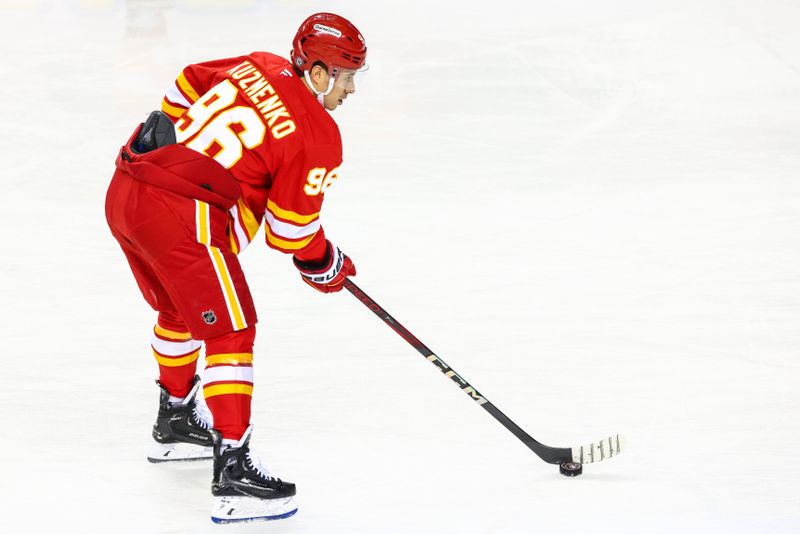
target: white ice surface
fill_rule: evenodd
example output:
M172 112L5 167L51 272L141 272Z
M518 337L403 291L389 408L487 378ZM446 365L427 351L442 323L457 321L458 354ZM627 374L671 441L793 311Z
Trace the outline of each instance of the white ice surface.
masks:
M800 3L793 1L720 0L467 2L402 1L1 1L0 6L2 249L0 268L2 367L0 378L0 532L273 533L800 532L800 361ZM629 447L622 457L586 467L583 477L568 480L543 463L350 295L322 296L301 283L288 258L267 249L261 236L242 258L260 314L254 405L254 445L277 474L298 484L299 514L275 525L214 526L210 521L209 467L149 465L145 459L157 398L148 339L154 316L142 300L104 220L103 199L118 148L185 64L263 49L285 54L299 21L319 9L340 12L358 24L368 40L371 69L364 87L334 114L345 138L345 176L329 193L323 216L327 232L357 262L359 284L518 424L544 443L572 447L622 431Z

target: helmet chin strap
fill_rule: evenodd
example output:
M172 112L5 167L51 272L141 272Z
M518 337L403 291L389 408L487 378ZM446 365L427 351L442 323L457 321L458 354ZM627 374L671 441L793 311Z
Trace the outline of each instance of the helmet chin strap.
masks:
M310 77L308 69L304 73L305 79L308 85L312 90L315 94L319 103L324 106L324 97L331 93L334 86L334 77L329 76L329 80L327 89L324 93L317 90Z

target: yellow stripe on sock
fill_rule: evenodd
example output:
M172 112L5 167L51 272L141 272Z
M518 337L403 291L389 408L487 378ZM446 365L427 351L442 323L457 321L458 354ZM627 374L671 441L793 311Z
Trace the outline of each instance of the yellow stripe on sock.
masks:
M178 332L174 331L164 328L157 324L156 323L154 329L155 334L161 337L167 338L171 340L182 341L186 341L191 339L191 334L188 332Z
M205 361L207 366L227 364L229 365L246 364L252 364L253 360L253 353L230 353L228 354L222 354L206 355Z
M175 358L162 356L154 350L153 354L159 365L167 367L178 367L190 364L196 361L199 357L200 349L197 350L185 356Z
M240 394L252 396L253 386L246 384L218 384L204 387L204 395L206 399L219 395L234 394Z

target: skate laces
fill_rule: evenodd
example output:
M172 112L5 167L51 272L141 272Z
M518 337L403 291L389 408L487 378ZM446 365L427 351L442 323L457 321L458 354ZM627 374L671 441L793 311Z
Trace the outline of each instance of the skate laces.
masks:
M268 468L262 462L258 456L253 454L249 447L249 439L253 429L253 425L250 424L236 446L240 448L245 446L245 459L248 467L266 481L273 481L282 482L277 478L272 476Z
M280 479L273 477L270 473L268 469L261 461L257 456L255 456L248 450L246 454L246 459L249 468L253 470L256 473L262 478L268 481L275 481L280 482Z
M212 415L201 395L198 399L198 391L201 386L201 381L198 379L184 400L182 404L188 404L194 400L194 408L192 411L192 420L205 430L208 430L211 426Z
M192 413L193 418L195 422L205 430L209 430L211 426L210 422L211 418L211 413L207 406L203 403L195 403L194 409Z

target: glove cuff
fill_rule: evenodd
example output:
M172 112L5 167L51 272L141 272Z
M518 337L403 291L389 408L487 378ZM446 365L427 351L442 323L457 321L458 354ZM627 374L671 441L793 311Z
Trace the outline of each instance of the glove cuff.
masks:
M340 272L344 264L345 256L340 249L328 241L328 246L325 257L318 262L306 262L298 261L295 257L293 260L301 275L310 282L320 285L324 285L332 281Z
M297 256L293 256L293 261L297 269L304 273L306 272L313 273L327 270L330 266L331 262L333 245L328 239L326 241L325 255L321 259L313 261L307 261L299 260Z

